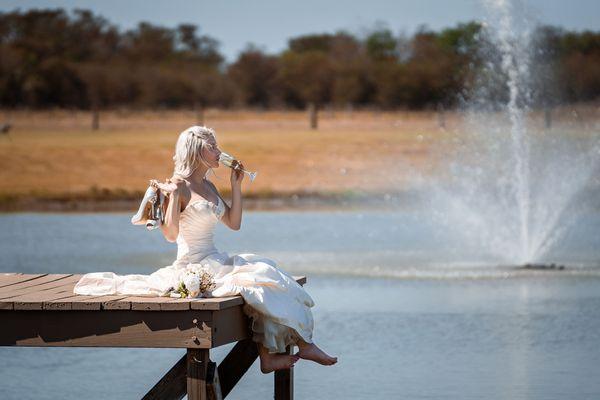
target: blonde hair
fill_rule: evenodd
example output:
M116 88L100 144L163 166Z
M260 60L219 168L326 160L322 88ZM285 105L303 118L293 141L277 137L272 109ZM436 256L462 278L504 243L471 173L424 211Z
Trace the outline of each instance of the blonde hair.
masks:
M208 167L208 163L202 158L201 151L204 142L212 138L216 140L216 136L214 130L205 126L192 126L181 132L177 141L175 151L173 158L174 162L174 174L186 178L190 176L198 166L200 161L204 163ZM215 172L209 167L210 171Z

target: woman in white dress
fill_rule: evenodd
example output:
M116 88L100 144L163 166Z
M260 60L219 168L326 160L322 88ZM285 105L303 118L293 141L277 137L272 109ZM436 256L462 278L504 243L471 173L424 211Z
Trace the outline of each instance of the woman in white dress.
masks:
M238 170L231 169L232 202L230 207L223 200L215 186L206 177L208 170L219 167L220 150L217 144L214 131L208 127L194 126L182 132L177 141L174 159L175 165L173 177L158 185L163 192L168 193L168 203L161 229L166 239L178 245L177 259L172 265L161 268L150 275L117 275L111 272L98 272L84 275L75 287L74 293L92 295L119 294L159 296L178 284L187 272L201 270L208 271L214 276L215 286L210 294L214 297L241 295L245 299L244 311L252 320L253 340L257 343L262 373L268 373L277 370L291 368L300 358L314 361L323 365L334 365L338 359L325 354L312 340L313 320L310 308L314 306L314 302L306 292L290 275L278 268L273 260L253 254L239 254L230 256L217 250L213 242L214 227L219 220L233 230L240 230L242 217L242 203L241 184L245 174ZM296 345L300 351L292 355L281 354L288 345Z

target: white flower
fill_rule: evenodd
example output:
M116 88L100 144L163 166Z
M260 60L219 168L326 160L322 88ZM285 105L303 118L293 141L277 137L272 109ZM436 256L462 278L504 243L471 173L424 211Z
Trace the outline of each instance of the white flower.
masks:
M189 264L185 273L180 276L180 280L176 287L172 287L167 293L178 293L183 298L198 297L207 294L217 286L213 275L200 265L195 265Z
M194 273L187 273L183 278L183 283L188 292L190 297L197 297L200 292L200 276Z

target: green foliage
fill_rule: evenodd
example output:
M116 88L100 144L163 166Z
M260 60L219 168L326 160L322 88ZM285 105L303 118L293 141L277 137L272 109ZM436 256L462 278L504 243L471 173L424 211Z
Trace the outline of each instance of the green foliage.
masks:
M397 57L397 41L389 29L380 29L368 35L365 41L366 50L370 58L376 61L393 60Z
M436 38L437 46L443 50L452 52L456 54L471 56L475 56L478 48L478 40L482 27L480 23L474 22L462 23L453 28L448 28L441 31Z

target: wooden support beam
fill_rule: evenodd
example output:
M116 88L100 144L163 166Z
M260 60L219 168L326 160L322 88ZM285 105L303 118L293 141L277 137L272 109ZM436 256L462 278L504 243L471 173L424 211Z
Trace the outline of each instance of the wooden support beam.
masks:
M222 392L221 390L220 383L217 366L215 362L209 361L207 372L207 397L212 400L223 400Z
M275 371L274 375L274 400L293 400L293 367L286 370L279 370ZM285 352L280 354L292 354L293 346L288 346Z
M145 400L180 400L184 398L187 393L188 353L186 353L146 394L142 399ZM215 362L209 361L206 376L207 398L211 400L222 400L217 367Z
M152 388L143 398L143 400L182 400L186 394L187 355L187 352Z
M249 339L245 339L236 344L218 367L214 362L209 362L207 369L206 378L207 396L209 399L218 400L224 399L247 371L258 357L258 353L256 343ZM143 398L145 400L161 399L172 400L179 400L183 398L187 392L188 354L186 354L165 374Z
M222 395L224 399L230 393L233 388L247 371L258 357L258 351L256 343L250 339L246 339L238 342L223 360L218 367L218 372Z

